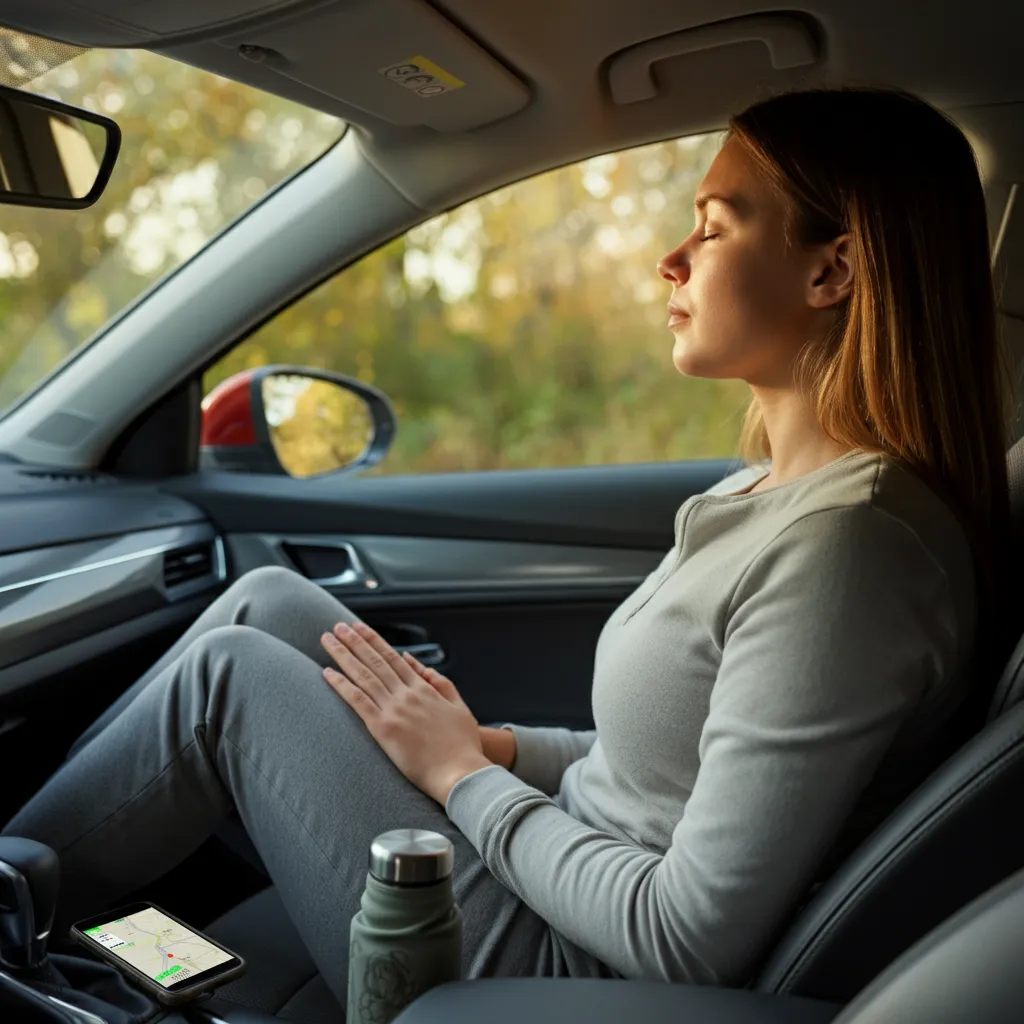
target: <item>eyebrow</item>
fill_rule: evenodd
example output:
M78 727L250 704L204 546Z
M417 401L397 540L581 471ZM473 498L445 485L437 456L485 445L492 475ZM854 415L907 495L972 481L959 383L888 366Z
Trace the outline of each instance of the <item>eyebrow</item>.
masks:
M730 197L720 193L705 193L696 197L694 204L695 208L699 211L703 211L711 201L715 201L720 202L730 208L737 214L740 212L738 203Z

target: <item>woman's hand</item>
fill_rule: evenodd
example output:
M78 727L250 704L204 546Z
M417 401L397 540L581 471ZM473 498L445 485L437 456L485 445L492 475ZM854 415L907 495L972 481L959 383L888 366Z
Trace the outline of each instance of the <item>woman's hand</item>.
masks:
M483 726L478 727L483 754L493 763L511 771L515 763L517 751L517 741L514 733L508 729ZM424 665L407 652L403 652L402 656L411 667L444 698L457 703L462 703L462 699L452 681L434 669Z
M322 643L341 671L326 667L322 673L329 684L359 716L377 743L407 779L443 806L454 784L465 776L492 763L483 753L478 723L449 680L450 694L443 694L367 625L339 623L332 633L323 633Z

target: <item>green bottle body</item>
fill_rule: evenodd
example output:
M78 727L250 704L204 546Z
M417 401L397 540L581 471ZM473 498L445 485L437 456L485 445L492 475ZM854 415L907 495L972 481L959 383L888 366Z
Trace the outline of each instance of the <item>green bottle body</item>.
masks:
M346 1024L387 1024L422 993L434 986L461 978L462 919L460 910L454 901L451 875L427 884L402 885L385 882L368 873L360 909L351 920Z

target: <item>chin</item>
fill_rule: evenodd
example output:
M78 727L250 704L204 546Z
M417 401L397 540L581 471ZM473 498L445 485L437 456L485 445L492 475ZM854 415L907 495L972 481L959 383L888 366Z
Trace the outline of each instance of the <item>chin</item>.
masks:
M693 344L690 338L685 339L676 335L672 353L672 361L677 371L684 376L704 378L709 378L721 376L721 372L716 372L716 361L707 354L701 352L699 346Z

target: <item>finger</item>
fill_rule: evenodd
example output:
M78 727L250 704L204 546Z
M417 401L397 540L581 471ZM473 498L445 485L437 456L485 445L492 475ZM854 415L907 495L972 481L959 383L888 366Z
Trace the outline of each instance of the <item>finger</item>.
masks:
M356 686L341 673L334 669L328 667L323 669L323 676L332 689L352 708L367 726L380 714L380 709L363 690Z
M410 654L404 651L404 656L408 662L424 681L433 687L443 697L453 703L464 704L455 684L449 679L435 670L423 665Z
M407 651L403 651L402 656L406 663L410 665L414 671L424 679L429 682L429 674L430 670L420 662L412 655Z
M384 661L399 681L406 685L414 685L420 681L416 672L412 670L399 653L375 631L364 623L360 622L353 625L354 630L370 652Z
M361 665L375 676L389 693L397 693L406 685L404 680L395 672L386 658L373 647L349 624L341 622L334 627L334 635Z
M322 639L325 648L350 682L365 692L378 707L384 707L392 696L392 692L374 672L360 661L348 647L332 633L324 633Z

